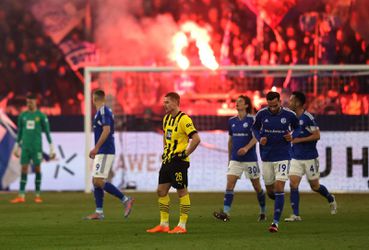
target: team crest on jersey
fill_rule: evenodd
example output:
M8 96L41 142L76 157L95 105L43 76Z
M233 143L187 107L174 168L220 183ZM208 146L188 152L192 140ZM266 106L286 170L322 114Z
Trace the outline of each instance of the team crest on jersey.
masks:
M246 121L244 124L243 122L243 127L246 128L248 127L248 123Z
M234 124L232 124L232 128L233 128L237 125Z
M267 119L265 119L264 122L267 123L270 121Z
M299 121L300 126L302 126L304 123L304 121L302 120Z
M39 117L35 117L35 121L38 122L40 121L40 118Z
M281 118L281 123L284 124L287 122L286 118Z

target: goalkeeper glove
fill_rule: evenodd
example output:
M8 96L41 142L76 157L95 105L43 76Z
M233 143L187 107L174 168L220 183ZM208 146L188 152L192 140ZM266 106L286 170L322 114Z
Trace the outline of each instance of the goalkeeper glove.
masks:
M19 145L16 141L13 151L14 156L18 158L20 157L19 149L20 149Z
M50 151L49 155L50 159L55 159L56 155L55 153L54 146L51 142L49 146Z

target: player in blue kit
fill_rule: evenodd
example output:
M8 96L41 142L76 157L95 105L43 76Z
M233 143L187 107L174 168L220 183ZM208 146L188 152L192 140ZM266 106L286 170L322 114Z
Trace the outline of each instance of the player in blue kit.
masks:
M245 177L250 179L251 182L256 193L260 208L260 214L258 220L262 221L266 220L265 211L265 193L261 187L259 178L260 176L260 170L257 161L256 149L255 148L256 140L252 133L251 128L255 118L251 115L252 109L251 99L246 96L240 95L236 101L236 107L238 115L229 119L228 126L229 135L228 144L229 162L227 174L227 182L226 191L224 197L224 205L223 210L217 211L213 213L214 217L223 221L230 221L230 213L234 195L234 190L237 180L241 178L242 174L245 173Z
M337 204L334 195L330 194L326 187L319 183L319 176L320 178L318 152L316 146L317 142L320 138L320 131L318 126L315 121L314 117L304 109L304 106L306 99L305 95L301 92L296 91L291 94L289 105L292 110L296 112L301 128L301 130L297 137L292 140L292 154L291 167L289 172L290 186L291 190L290 195L290 200L293 212L291 216L284 220L288 222L298 221L302 220L299 214L299 193L298 188L303 175L305 174L313 191L317 192L327 199L330 205L330 210L331 214L337 214Z
M288 179L288 173L291 157L290 153L291 149L291 142L295 134L299 132L299 121L294 112L281 106L280 94L276 92L269 92L266 97L268 106L260 110L256 115L254 124L252 128L254 135L260 144L260 153L262 161L263 176L267 191L267 193L270 198L275 200L274 207L274 215L273 222L269 228L269 232L278 232L278 224L283 210L284 202L284 189L285 183Z
M105 105L105 93L101 90L96 90L93 94L93 102L97 111L93 121L94 134L95 138L95 147L90 151L89 156L90 158L94 159L92 172L93 176L94 193L96 208L95 213L89 215L84 219L91 220L101 220L104 218L103 209L103 205L104 191L118 198L124 206L124 217L128 217L131 211L134 199L125 195L112 184L106 181L110 170L113 164L115 155L114 130L114 117L110 108Z

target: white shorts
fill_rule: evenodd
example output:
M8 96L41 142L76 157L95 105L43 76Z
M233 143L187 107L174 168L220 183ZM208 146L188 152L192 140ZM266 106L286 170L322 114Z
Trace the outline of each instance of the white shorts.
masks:
M115 155L113 154L97 154L94 159L92 173L93 171L92 175L93 177L102 178L107 178L110 170L112 167L114 161Z
M306 160L302 160L292 159L291 161L291 165L290 169L289 176L293 175L301 177L302 177L305 173L308 180L314 180L319 179L320 175L319 168L319 158L315 158L315 159Z
M283 160L285 161L267 162L262 162L262 164L263 176L265 185L272 185L276 180L285 182L288 180L288 176L290 164L290 160Z
M245 177L249 179L256 179L260 177L260 169L257 162L242 162L231 160L228 167L227 174L227 175L231 175L238 176L238 178L241 178L243 172L244 174L245 172Z

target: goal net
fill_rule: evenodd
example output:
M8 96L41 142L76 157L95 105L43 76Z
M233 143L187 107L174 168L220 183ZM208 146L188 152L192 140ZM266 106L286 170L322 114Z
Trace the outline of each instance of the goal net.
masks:
M191 158L191 167L189 173L189 189L201 191L222 191L225 186L225 175L228 159L227 146L228 134L226 130L228 118L236 114L234 102L240 94L250 96L256 111L266 105L265 94L271 90L280 92L283 105L287 106L291 91L303 91L308 97L307 107L312 114L339 115L358 115L368 118L369 65L321 65L317 66L301 65L284 66L233 66L221 67L215 71L200 67L191 67L184 71L173 67L85 67L85 121L86 191L91 190L91 160L87 157L92 144L91 122L95 111L92 107L91 96L92 91L99 88L105 91L107 98L107 105L112 108L115 118L116 133L115 138L117 153L110 179L122 188L130 188L142 191L151 191L156 189L162 146L161 121L164 114L162 106L163 97L167 92L176 91L181 95L181 110L192 117L203 141ZM337 142L333 141L318 143L322 170L327 161L326 148ZM244 182L237 187L241 190L253 190L250 182ZM353 153L361 157L361 149L364 145L355 144ZM349 140L346 146L332 152L336 155L341 150L346 156L346 148L351 145ZM365 130L368 126L367 120L359 124L357 130ZM337 171L334 176L347 176L345 168ZM341 166L346 159L342 158L335 162ZM303 185L302 190L309 190L309 186Z

